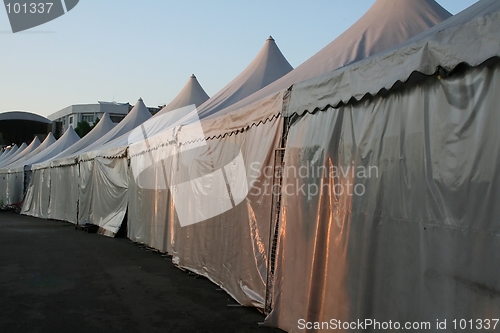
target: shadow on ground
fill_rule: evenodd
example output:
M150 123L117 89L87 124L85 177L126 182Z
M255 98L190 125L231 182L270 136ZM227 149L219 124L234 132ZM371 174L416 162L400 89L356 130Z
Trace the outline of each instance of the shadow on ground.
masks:
M174 267L170 260L157 253L147 251L126 239L114 239L75 230L73 225L62 222L43 220L1 211L0 216L0 332L11 332L158 332L283 332L277 329L257 326L265 317L254 308L227 306L236 302L207 279L190 275Z

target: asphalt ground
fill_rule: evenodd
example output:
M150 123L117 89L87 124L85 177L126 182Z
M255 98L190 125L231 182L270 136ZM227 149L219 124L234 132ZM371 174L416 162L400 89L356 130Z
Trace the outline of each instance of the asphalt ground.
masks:
M9 212L0 212L0 332L203 332L282 332L281 330L259 326L258 322L264 322L264 316L253 308L239 307L231 297L207 279L191 275L175 267L169 258L138 245L125 238L111 238L76 230L72 224L58 221L45 220L19 215Z

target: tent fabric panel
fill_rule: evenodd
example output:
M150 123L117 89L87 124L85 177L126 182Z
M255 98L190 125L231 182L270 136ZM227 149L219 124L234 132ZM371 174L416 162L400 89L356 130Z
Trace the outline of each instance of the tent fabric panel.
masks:
M145 244L162 252L167 253L172 253L172 237L174 233L172 229L175 218L175 212L170 199L170 194L167 186L154 188L148 188L142 185L135 179L134 170L130 168L129 173L130 177L129 184L129 200L128 223L127 229L128 233L128 238L138 243ZM162 167L153 167L146 170L148 177L152 177L154 184L165 184L165 180ZM162 157L163 149L151 151L148 155L139 155L131 158L136 165L139 163L143 164L142 159L149 158L159 161Z
M78 202L78 224L83 224L90 223L90 218L92 206L92 195L94 186L92 182L93 165L93 161L83 161L78 164L79 174L80 175L79 179Z
M23 199L24 179L24 172L20 172L16 173L8 173L7 178L6 195L4 200L4 204L8 204L8 205L20 203Z
M124 218L127 209L128 199L128 163L126 158L106 159L108 158L96 157L93 162L92 183L94 184L92 194L92 202L91 206L90 223L97 225L112 234L116 234L120 227Z
M267 171L273 166L274 151L280 144L283 119L279 118L251 129L241 134L214 140L216 154L227 155L231 153L231 145L239 146L245 163L249 192L245 199L229 211L197 224L181 227L177 216L174 228L173 261L180 266L207 277L227 292L242 305L263 308L265 296L265 283L267 276L267 255L269 240L271 205L271 195L265 189L265 184L269 185L272 181L272 176ZM193 209L197 202L191 202ZM193 198L182 198L188 201Z
M23 205L21 213L27 215L45 219L49 218L50 187L50 169L42 169L40 170L36 170L32 172L31 177L29 174L30 181Z
M247 306L263 307L265 295L265 282L267 275L267 255L269 240L269 219L271 212L271 195L264 189L273 181L269 171L273 164L274 150L279 146L283 122L283 118L276 118L239 134L210 140L210 153L213 163L198 163L190 172L208 175L216 171L217 165L226 160L234 151L234 147L238 147L244 160L249 191L248 196L240 203L230 210L201 222L181 227L174 200L167 182L179 172L174 158L164 163L150 163L171 155L172 146L164 146L144 154L131 156L131 165L142 165L147 175L142 178L131 169L131 183L128 232L129 238L172 254L175 264L205 276L225 290L240 303ZM195 210L200 209L199 199L190 192L180 197L181 202ZM147 184L148 179L159 185L157 191Z
M49 168L51 176L51 191L49 207L50 205L50 218L70 222L76 224L77 222L78 183L78 166L76 165L69 166L58 168Z
M1 203L5 204L7 200L7 190L8 178L8 174L6 173L0 173L0 199Z
M470 317L498 317L500 313L498 298L489 292L500 288L496 267L500 265L499 245L500 239L500 208L497 204L500 193L500 154L498 150L500 114L496 112L500 99L500 66L475 68L446 79L430 78L424 83L393 93L386 97L376 97L367 101L305 115L291 127L288 137L284 171L281 223L274 287L274 309L266 320L267 324L292 332L302 332L297 325L299 319L322 322L335 318L344 322L367 318L383 321L430 321ZM293 189L301 186L311 195L293 195ZM289 169L303 171L299 176Z

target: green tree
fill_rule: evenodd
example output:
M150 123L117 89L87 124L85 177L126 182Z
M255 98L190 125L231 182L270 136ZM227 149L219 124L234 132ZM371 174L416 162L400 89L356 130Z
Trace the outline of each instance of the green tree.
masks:
M84 121L80 121L82 122L78 122L76 128L75 127L75 132L82 138L91 131L92 127L91 126L88 122Z
M75 127L75 132L82 138L87 134L97 125L100 120L99 118L96 118L92 125L91 125L87 122L86 121L78 122L76 129Z

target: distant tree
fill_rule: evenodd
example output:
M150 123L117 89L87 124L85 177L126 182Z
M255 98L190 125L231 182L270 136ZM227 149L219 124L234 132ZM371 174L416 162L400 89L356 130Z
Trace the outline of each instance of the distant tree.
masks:
M75 127L75 132L82 138L92 130L92 127L88 122L84 121L80 121L82 122L78 122L76 128Z
M76 132L80 137L81 138L85 136L87 134L97 125L100 120L99 118L96 118L91 126L88 122L84 121L78 123L76 128L75 129Z

